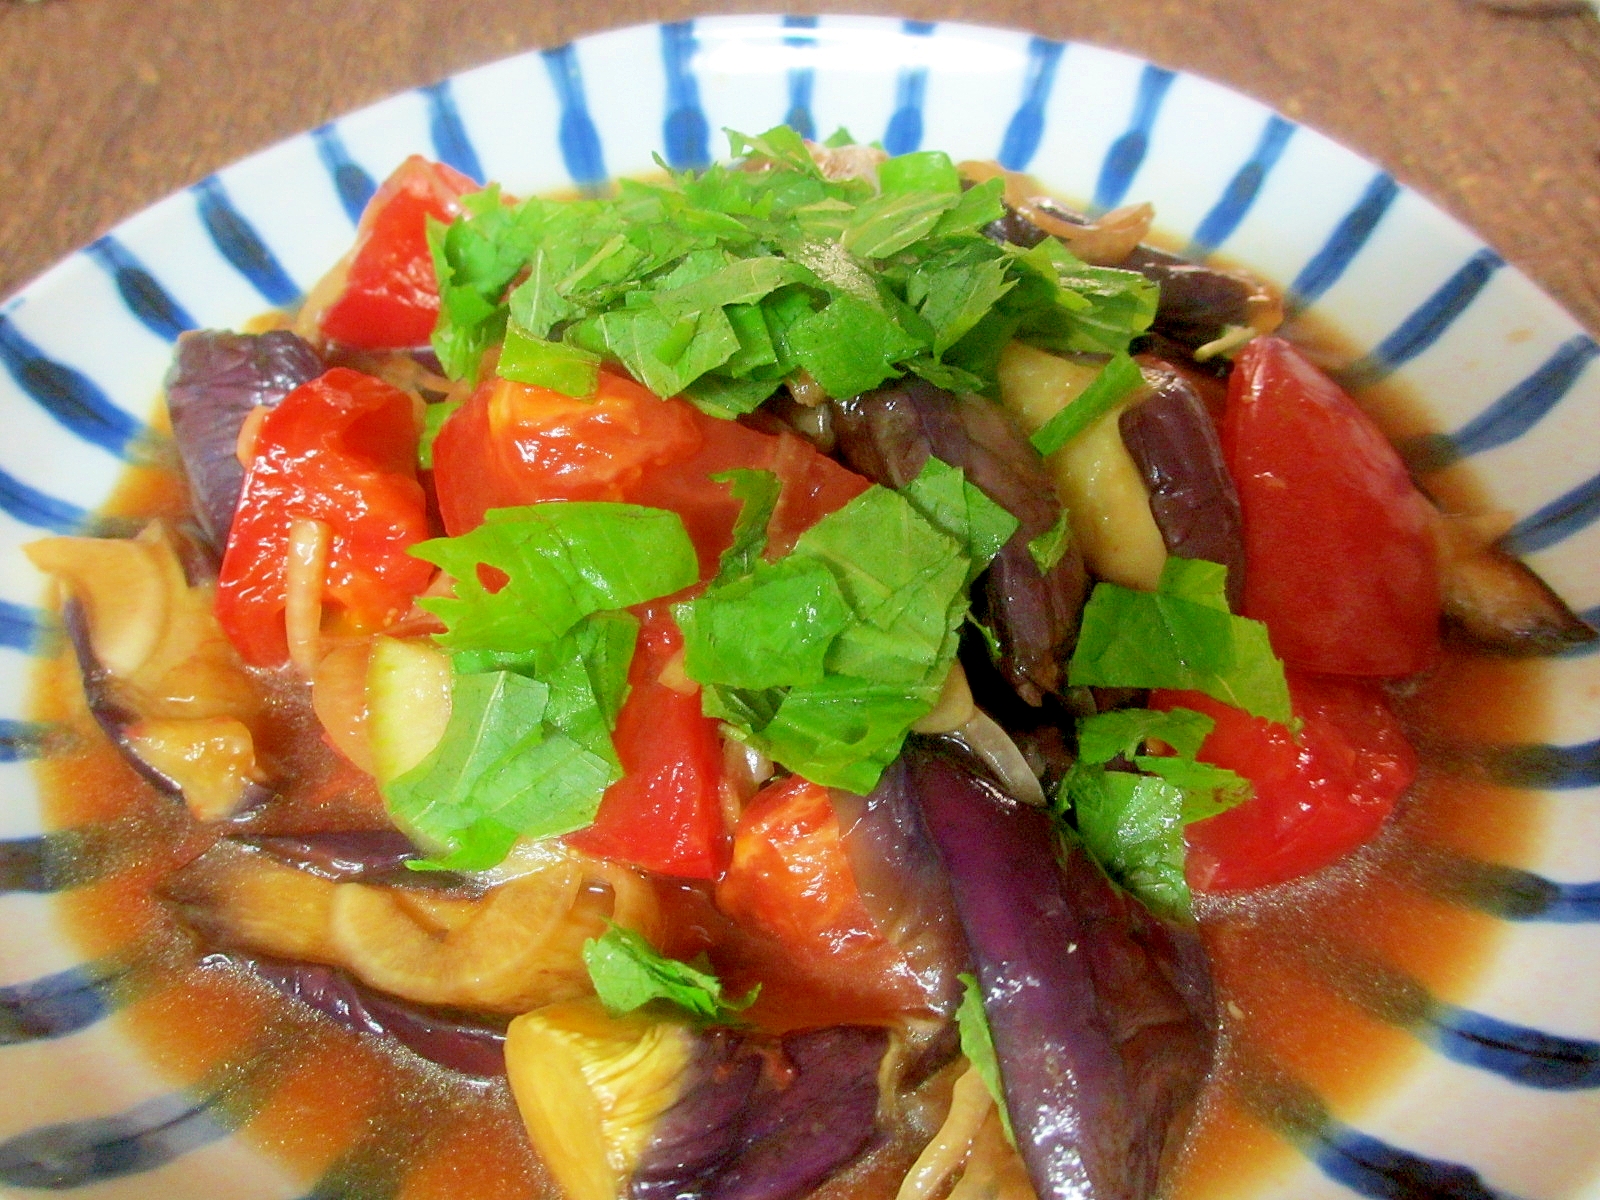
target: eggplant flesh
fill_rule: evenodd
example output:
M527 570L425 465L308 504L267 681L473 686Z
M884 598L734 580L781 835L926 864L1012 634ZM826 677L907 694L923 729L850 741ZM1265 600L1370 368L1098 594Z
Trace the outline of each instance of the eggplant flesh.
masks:
M964 471L968 480L1018 519L1019 527L985 571L977 607L999 638L999 668L1019 696L1032 706L1064 688L1064 664L1074 645L1089 582L1079 552L1072 544L1048 573L1040 571L1028 543L1055 527L1062 509L1043 461L1005 410L976 396L957 396L919 380L900 381L849 400L833 402L838 452L848 467L879 483L898 488L911 483L931 455Z
M1147 362L1140 364L1153 394L1121 412L1118 423L1122 440L1146 484L1151 512L1169 555L1218 563L1227 568L1227 595L1231 609L1238 613L1243 599L1245 555L1241 508L1236 489L1224 461L1220 439L1207 409L1194 387L1177 371Z
M1195 933L1162 924L1112 885L1078 847L1055 853L1059 840L1046 813L1020 805L957 759L928 746L910 749L910 774L928 830L942 857L981 988L1020 1152L1040 1200L1141 1200L1154 1194L1166 1158L1180 1144L1197 1095L1213 1063L1216 1027L1210 986Z
M216 954L207 957L210 962L227 962L243 968L284 995L300 1001L354 1033L391 1037L422 1058L465 1075L486 1078L505 1076L504 1031L388 998L364 987L338 969L326 965L262 957L239 957Z
M167 402L174 436L191 488L195 515L210 544L219 552L226 542L245 475L235 451L244 420L256 406L274 407L291 391L324 373L324 364L312 346L288 329L249 334L205 330L185 333L179 339L173 367L166 381Z

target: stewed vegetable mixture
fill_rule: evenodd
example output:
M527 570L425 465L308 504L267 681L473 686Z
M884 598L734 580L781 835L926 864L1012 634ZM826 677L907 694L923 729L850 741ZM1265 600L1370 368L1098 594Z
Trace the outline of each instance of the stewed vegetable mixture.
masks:
M296 311L258 332L185 334L166 394L192 507L130 539L47 538L29 556L58 581L88 708L134 769L187 813L181 863L159 886L209 970L241 973L333 1020L466 1078L506 1078L535 1153L571 1200L792 1200L864 1175L901 1197L1150 1197L1180 1152L1222 1028L1194 898L1290 887L1370 842L1416 778L1419 761L1392 699L1456 644L1498 653L1546 653L1595 636L1472 521L1440 512L1364 412L1277 329L1282 306L1261 284L1148 247L1149 205L1080 216L991 165L803 140L782 128L732 139L732 162L575 200L517 199L414 157L376 192L349 253Z

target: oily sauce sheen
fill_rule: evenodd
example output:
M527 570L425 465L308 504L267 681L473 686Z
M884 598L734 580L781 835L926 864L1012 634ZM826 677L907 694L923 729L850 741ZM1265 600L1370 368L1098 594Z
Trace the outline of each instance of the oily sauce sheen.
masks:
M554 1186L530 1148L508 1089L455 1076L371 1037L357 1037L229 967L207 964L157 893L164 879L214 838L136 776L99 732L86 708L69 646L38 665L33 718L65 728L61 752L38 761L47 823L52 828L105 827L96 878L57 899L61 919L85 956L125 956L146 964L116 1019L171 1083L209 1092L222 1080L243 1080L229 1095L241 1136L308 1180L337 1181L345 1194L484 1200L554 1195ZM1495 947L1496 920L1429 894L1415 870L1419 844L1494 862L1516 862L1537 831L1537 804L1528 793L1499 788L1453 772L1436 747L1454 742L1536 742L1547 721L1538 661L1484 658L1448 647L1440 666L1393 698L1424 763L1418 781L1377 840L1343 862L1302 881L1242 898L1203 897L1198 907L1223 1014L1222 1056L1167 1190L1183 1200L1232 1200L1289 1172L1296 1156L1242 1084L1253 1061L1270 1058L1311 1088L1335 1115L1350 1116L1402 1075L1424 1051L1417 1038L1374 1014L1386 984L1378 962L1443 998L1463 995ZM894 1137L819 1189L818 1197L889 1197L941 1117L950 1079L938 1078L891 1117ZM295 738L301 767L347 801L353 826L377 799L322 741L303 695L281 695L280 756ZM120 524L183 516L187 499L181 477L156 467L130 470L104 513ZM1440 497L1455 508L1472 497ZM1396 411L1390 395L1379 410Z

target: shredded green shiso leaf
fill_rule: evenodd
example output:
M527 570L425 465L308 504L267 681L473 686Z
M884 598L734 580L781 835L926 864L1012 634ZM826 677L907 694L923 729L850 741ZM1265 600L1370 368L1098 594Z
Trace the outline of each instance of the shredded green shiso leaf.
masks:
M999 351L1012 337L1055 351L1120 354L1150 326L1158 299L1158 287L1137 272L1086 265L1053 238L1029 249L993 242L982 230L1003 215L999 179L966 187L948 156L931 150L888 158L873 181L826 178L799 135L782 125L756 137L728 132L736 164L672 174L663 182L622 181L613 196L573 200L534 198L510 204L493 186L463 199L464 213L448 226L435 222L428 231L443 304L433 346L451 378L473 378L487 349L504 343L497 371L508 378L579 396L592 394L601 362L616 362L659 396L683 395L709 413L727 417L751 411L789 378L803 374L834 398L849 397L911 372L945 388L994 394Z

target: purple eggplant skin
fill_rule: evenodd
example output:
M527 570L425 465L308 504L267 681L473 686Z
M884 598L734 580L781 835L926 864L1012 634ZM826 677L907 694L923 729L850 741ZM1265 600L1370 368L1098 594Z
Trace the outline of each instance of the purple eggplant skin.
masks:
M629 1183L631 1200L676 1200L680 1196L700 1194L729 1161L739 1141L740 1130L747 1108L762 1073L762 1057L742 1035L728 1029L706 1029L698 1036L694 1059L687 1068L683 1094L659 1120Z
M428 1011L367 989L336 968L306 962L271 958L211 954L205 961L210 964L228 963L246 970L285 996L300 1001L354 1033L391 1037L424 1059L465 1075L485 1079L505 1076L504 1031Z
M1194 387L1179 372L1142 361L1141 366L1153 393L1121 413L1118 423L1122 441L1141 474L1149 495L1150 510L1170 555L1219 563L1227 568L1227 595L1230 606L1236 613L1242 604L1245 566L1242 514L1237 492L1224 461L1219 437L1208 411Z
M888 1045L888 1031L872 1026L838 1026L786 1034L775 1046L730 1030L703 1030L686 1092L661 1118L630 1180L629 1197L637 1200L797 1200L868 1149L877 1138L878 1068Z
M165 384L173 433L190 485L196 517L203 532L217 551L224 548L243 482L243 470L236 456L237 437L248 413L257 406L275 407L289 392L324 373L324 363L310 344L286 329L257 334L242 334L206 330L187 332L179 338L174 362Z
M465 886L467 880L456 872L411 870L406 863L426 858L403 833L390 827L274 836L254 836L243 840L281 862L334 882L355 882L395 886L440 888Z
M931 455L965 471L967 479L1018 519L1019 527L985 572L979 608L1000 641L1000 670L1022 699L1035 706L1065 685L1064 665L1074 646L1089 583L1080 554L1072 544L1048 573L1041 573L1027 543L1054 528L1062 508L1043 461L1011 417L999 406L975 396L957 396L920 380L903 380L848 400L833 402L838 453L847 466L873 481L897 488L911 483Z
M963 994L958 975L967 968L967 951L942 862L922 823L904 761L899 759L885 771L876 788L865 798L841 790L830 793L844 848L863 904L878 929L903 955L932 1015L952 1019Z
M1020 1152L1040 1200L1142 1200L1154 1194L1165 1159L1180 1143L1199 1091L1213 1063L1216 1036L1208 983L1194 977L1195 960L1179 952L1182 933L1159 925L1144 909L1115 889L1078 848L1057 857L1058 838L1045 812L1018 804L955 757L920 744L909 751L911 776L929 832L941 853L976 969Z

